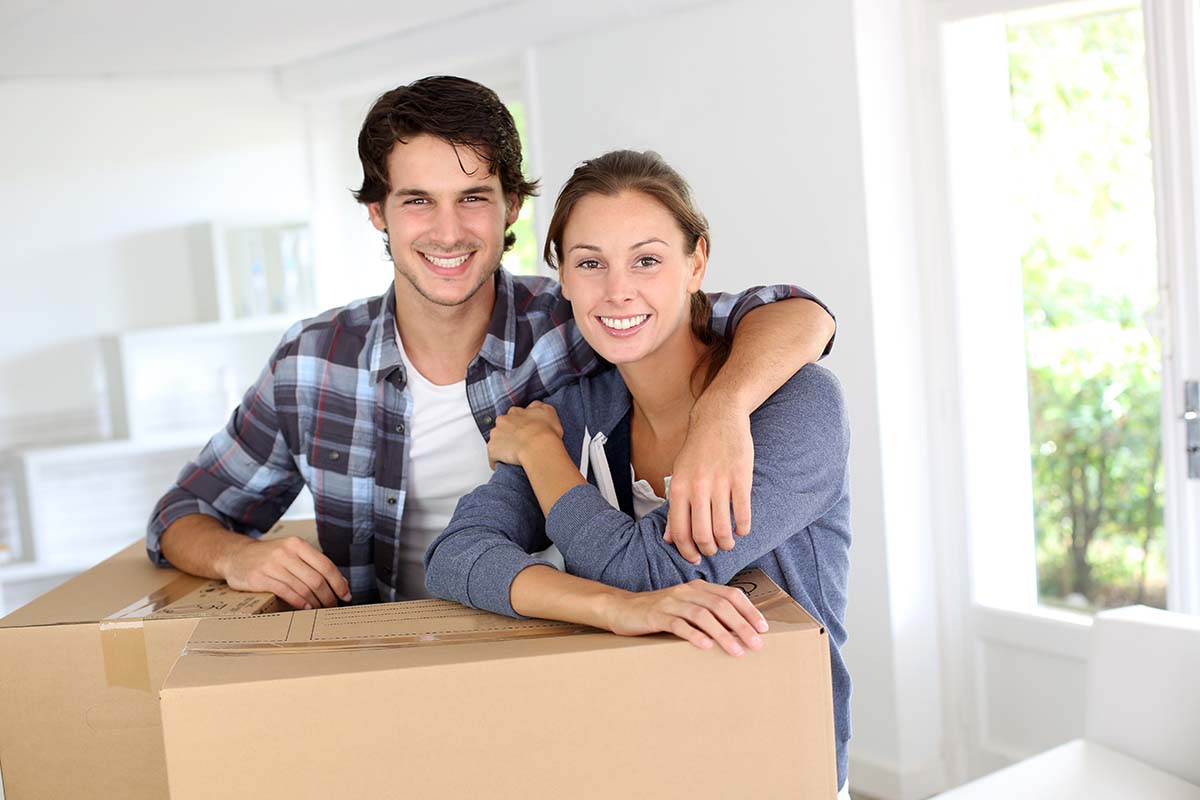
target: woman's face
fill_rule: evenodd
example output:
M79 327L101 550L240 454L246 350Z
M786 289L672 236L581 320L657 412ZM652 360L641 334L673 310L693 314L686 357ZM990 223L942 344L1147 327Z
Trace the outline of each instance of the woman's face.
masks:
M575 319L585 339L600 356L614 364L629 364L643 359L676 337L690 335L690 294L698 290L705 271L706 255L702 241L693 253L686 252L685 235L669 211L656 200L640 192L628 191L613 197L596 194L585 196L575 204L564 230L560 275L564 296L572 303Z

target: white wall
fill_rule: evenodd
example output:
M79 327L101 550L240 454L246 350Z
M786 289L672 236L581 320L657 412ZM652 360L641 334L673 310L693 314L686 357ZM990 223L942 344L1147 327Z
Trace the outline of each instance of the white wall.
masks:
M6 122L0 126L0 288L0 446L28 438L90 438L104 433L103 380L94 337L121 330L196 321L184 226L215 217L265 219L307 214L309 198L304 122L300 107L281 101L267 73L223 77L98 80L11 80L0 82L0 102ZM75 430L63 437L62 419L74 419Z
M899 798L938 788L941 719L931 565L918 564L928 551L927 531L920 525L928 491L912 464L924 455L922 430L902 415L923 400L909 390L921 382L910 369L913 343L919 338L919 297L903 280L917 266L902 220L886 216L897 192L912 191L902 168L896 175L896 152L887 150L893 111L887 107L867 120L860 116L860 81L885 80L894 58L864 65L870 76L859 76L854 10L844 3L782 3L760 1L710 5L536 48L533 57L545 196L552 198L579 160L617 147L654 148L688 177L715 233L707 286L726 289L764 282L797 282L821 296L838 314L839 332L834 355L827 362L845 385L853 434L851 458L854 536L846 654L854 683L850 781L857 789ZM898 407L888 408L889 392L905 392ZM885 480L884 461L900 468ZM876 202L866 188L886 193Z

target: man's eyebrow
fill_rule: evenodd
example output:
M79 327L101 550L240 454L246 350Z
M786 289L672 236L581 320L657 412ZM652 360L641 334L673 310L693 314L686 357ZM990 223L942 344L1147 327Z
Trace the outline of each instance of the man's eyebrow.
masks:
M424 197L429 196L429 192L425 190L417 188L412 188L402 187L396 189L393 193L394 196L415 196Z
M487 185L482 185L465 189L460 192L461 195L471 195L486 194L491 195L495 194L495 188Z

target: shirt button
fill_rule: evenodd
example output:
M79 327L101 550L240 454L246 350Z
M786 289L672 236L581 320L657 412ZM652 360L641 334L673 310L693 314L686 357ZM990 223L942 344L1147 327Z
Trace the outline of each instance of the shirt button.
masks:
M340 459L340 453L339 453L335 451L330 454L330 459L334 461L336 461Z
M397 424L395 427L395 431L398 433L403 433L404 431L404 425L402 424Z
M491 425L494 421L494 417L490 415L486 415L482 418L485 425Z
M394 505L398 502L397 501L396 497L392 496L387 498L387 503L390 505Z

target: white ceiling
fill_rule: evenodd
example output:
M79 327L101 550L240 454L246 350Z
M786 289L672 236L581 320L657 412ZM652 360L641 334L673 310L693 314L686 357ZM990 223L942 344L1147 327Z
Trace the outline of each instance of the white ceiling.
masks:
M401 33L413 34L421 28L448 23L476 12L511 5L511 0L301 0L47 0L0 0L0 78L206 73L285 66ZM470 48L470 42L446 42L449 47Z

